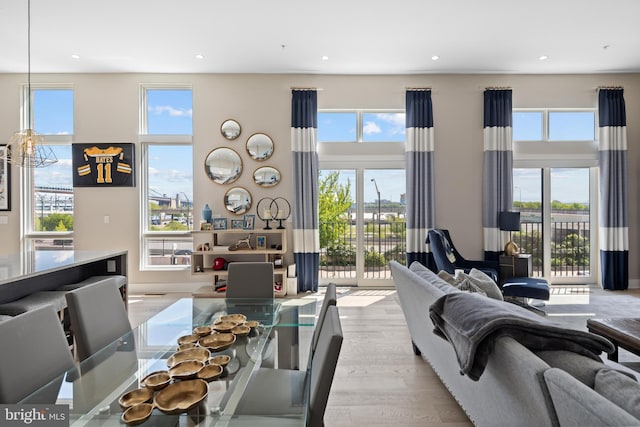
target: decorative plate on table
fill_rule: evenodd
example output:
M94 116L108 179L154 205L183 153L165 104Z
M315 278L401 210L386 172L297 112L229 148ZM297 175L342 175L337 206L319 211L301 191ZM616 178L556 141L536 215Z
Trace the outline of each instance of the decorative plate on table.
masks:
M199 361L204 363L208 360L211 355L209 350L205 348L198 347L193 348L181 351L175 353L167 359L167 364L169 368L174 367L178 363L190 360L194 360Z
M193 333L201 337L203 336L210 335L208 334L212 333L212 328L209 326L199 326L193 329Z
M252 329L248 326L244 325L236 325L231 331L234 335L239 336L244 336L248 335L251 330Z
M229 321L237 323L235 324L243 323L247 320L246 316L242 314L227 314L229 315L224 315L217 319L215 323Z
M178 344L180 345L197 342L200 337L196 334L190 334L192 335L187 335L179 337L177 341Z
M154 390L147 388L140 388L138 389L132 390L124 394L120 397L118 402L123 409L128 408L137 404L149 402L153 399Z
M130 407L124 411L121 417L122 421L127 425L132 426L140 424L147 420L150 416L153 410L153 404L149 403L141 403Z
M229 332L238 324L237 322L229 321L221 321L212 325L213 329L218 332Z
M170 376L174 379L183 380L195 378L200 370L204 367L204 362L195 360L189 360L178 363L169 370Z
M230 362L231 358L231 356L224 354L220 354L222 355L217 355L210 358L209 360L209 364L214 364L219 365L224 367L225 366Z
M247 321L243 324L253 329L259 327L260 325L258 321L254 320L251 320Z
M141 384L145 387L154 390L158 390L163 388L167 386L171 381L171 377L168 371L156 371L149 374L141 380Z
M223 371L223 367L221 365L213 364L208 364L203 367L197 374L197 378L202 379L208 382L212 381L218 378L222 375Z
M234 344L236 340L236 336L231 333L216 333L201 338L199 341L200 346L208 348L211 351L219 351L227 348Z
M180 381L172 384L157 392L154 399L154 405L161 411L168 414L178 414L186 412L193 408L206 398L208 391L208 387L207 382L201 379L194 379L196 380Z

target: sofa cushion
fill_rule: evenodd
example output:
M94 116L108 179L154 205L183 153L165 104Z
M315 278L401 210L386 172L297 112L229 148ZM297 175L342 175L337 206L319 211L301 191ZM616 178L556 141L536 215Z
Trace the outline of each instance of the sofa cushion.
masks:
M458 292L458 290L450 285L439 277L434 273L423 265L416 261L415 261L410 265L409 269L429 284L437 288L443 292L446 293Z
M585 356L570 351L562 350L555 350L553 351L539 351L535 352L537 356L547 363L551 367L560 369L568 373L573 377L587 386L593 388L595 384L595 376L599 370L603 368L602 363Z
M564 427L570 426L579 427L588 426L592 427L601 426L629 426L638 425L640 420L574 378L566 372L557 368L551 368L542 374L546 383L560 425Z
M480 270L474 268L466 275L474 284L482 289L486 293L488 297L500 300L504 299L501 291L497 284L493 280L493 279L486 274Z
M640 384L634 380L619 372L608 368L603 368L595 375L595 383L594 390L640 420Z

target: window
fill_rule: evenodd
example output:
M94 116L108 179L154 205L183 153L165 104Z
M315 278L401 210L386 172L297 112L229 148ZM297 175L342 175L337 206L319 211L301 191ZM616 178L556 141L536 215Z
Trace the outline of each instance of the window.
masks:
M182 268L190 264L190 258L192 243L190 232L193 228L193 168L192 127L192 91L190 87L178 86L165 87L153 86L142 86L141 120L140 139L142 143L143 185L141 208L142 215L141 222L142 234L141 245L141 269L165 269Z
M356 110L354 111L323 111L318 113L318 141L325 142L405 142L405 113L398 111L376 111Z
M56 157L58 162L47 167L25 170L25 179L23 189L22 207L24 228L24 248L28 250L73 250L74 206L73 179L71 145L73 139L74 123L73 88L67 85L32 85L32 103L33 128L42 135ZM28 113L23 107L22 127L28 127ZM22 104L28 103L28 87L24 86Z
M543 109L539 110L513 110L513 141L595 141L596 118L594 109L584 110L558 110Z

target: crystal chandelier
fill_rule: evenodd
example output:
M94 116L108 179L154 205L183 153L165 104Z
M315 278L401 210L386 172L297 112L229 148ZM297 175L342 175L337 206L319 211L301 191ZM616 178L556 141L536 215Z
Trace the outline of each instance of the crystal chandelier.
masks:
M7 161L12 164L22 167L33 168L45 167L57 162L58 160L50 146L44 144L44 138L31 128L33 121L32 115L31 90L31 20L31 1L28 0L28 79L27 124L28 128L14 133L7 145L7 150L4 151Z

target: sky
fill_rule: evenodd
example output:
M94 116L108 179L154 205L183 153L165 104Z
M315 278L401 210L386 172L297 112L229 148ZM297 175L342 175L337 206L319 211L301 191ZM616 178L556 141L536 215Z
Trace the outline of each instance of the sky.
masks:
M320 112L318 123L318 140L332 142L352 142L360 138L363 143L390 142L402 142L405 138L405 112L362 112L362 135L358 135L358 115L352 112ZM149 159L149 180L152 194L166 194L171 197L184 193L192 201L193 160L191 147L177 146L160 147L156 146L151 147ZM148 111L148 134L192 134L192 94L190 90L151 90L147 91ZM60 135L73 133L73 93L71 89L51 90L34 89L33 115L35 128L39 133ZM562 140L594 140L594 111L567 112L563 111L554 111L549 113L548 131L551 138ZM566 202L588 202L588 169L553 169L552 174L552 198ZM367 170L364 177L364 201L369 202L377 201L377 191L371 178L375 178L382 199L399 202L401 194L405 193L405 179L403 170ZM53 147L59 160L57 164L36 171L36 183L41 184L72 187L71 152L70 147ZM514 140L541 140L544 130L541 113L533 111L516 111L513 116ZM540 201L540 169L515 169L514 174L514 200ZM341 182L355 182L355 174L346 171L341 174Z

